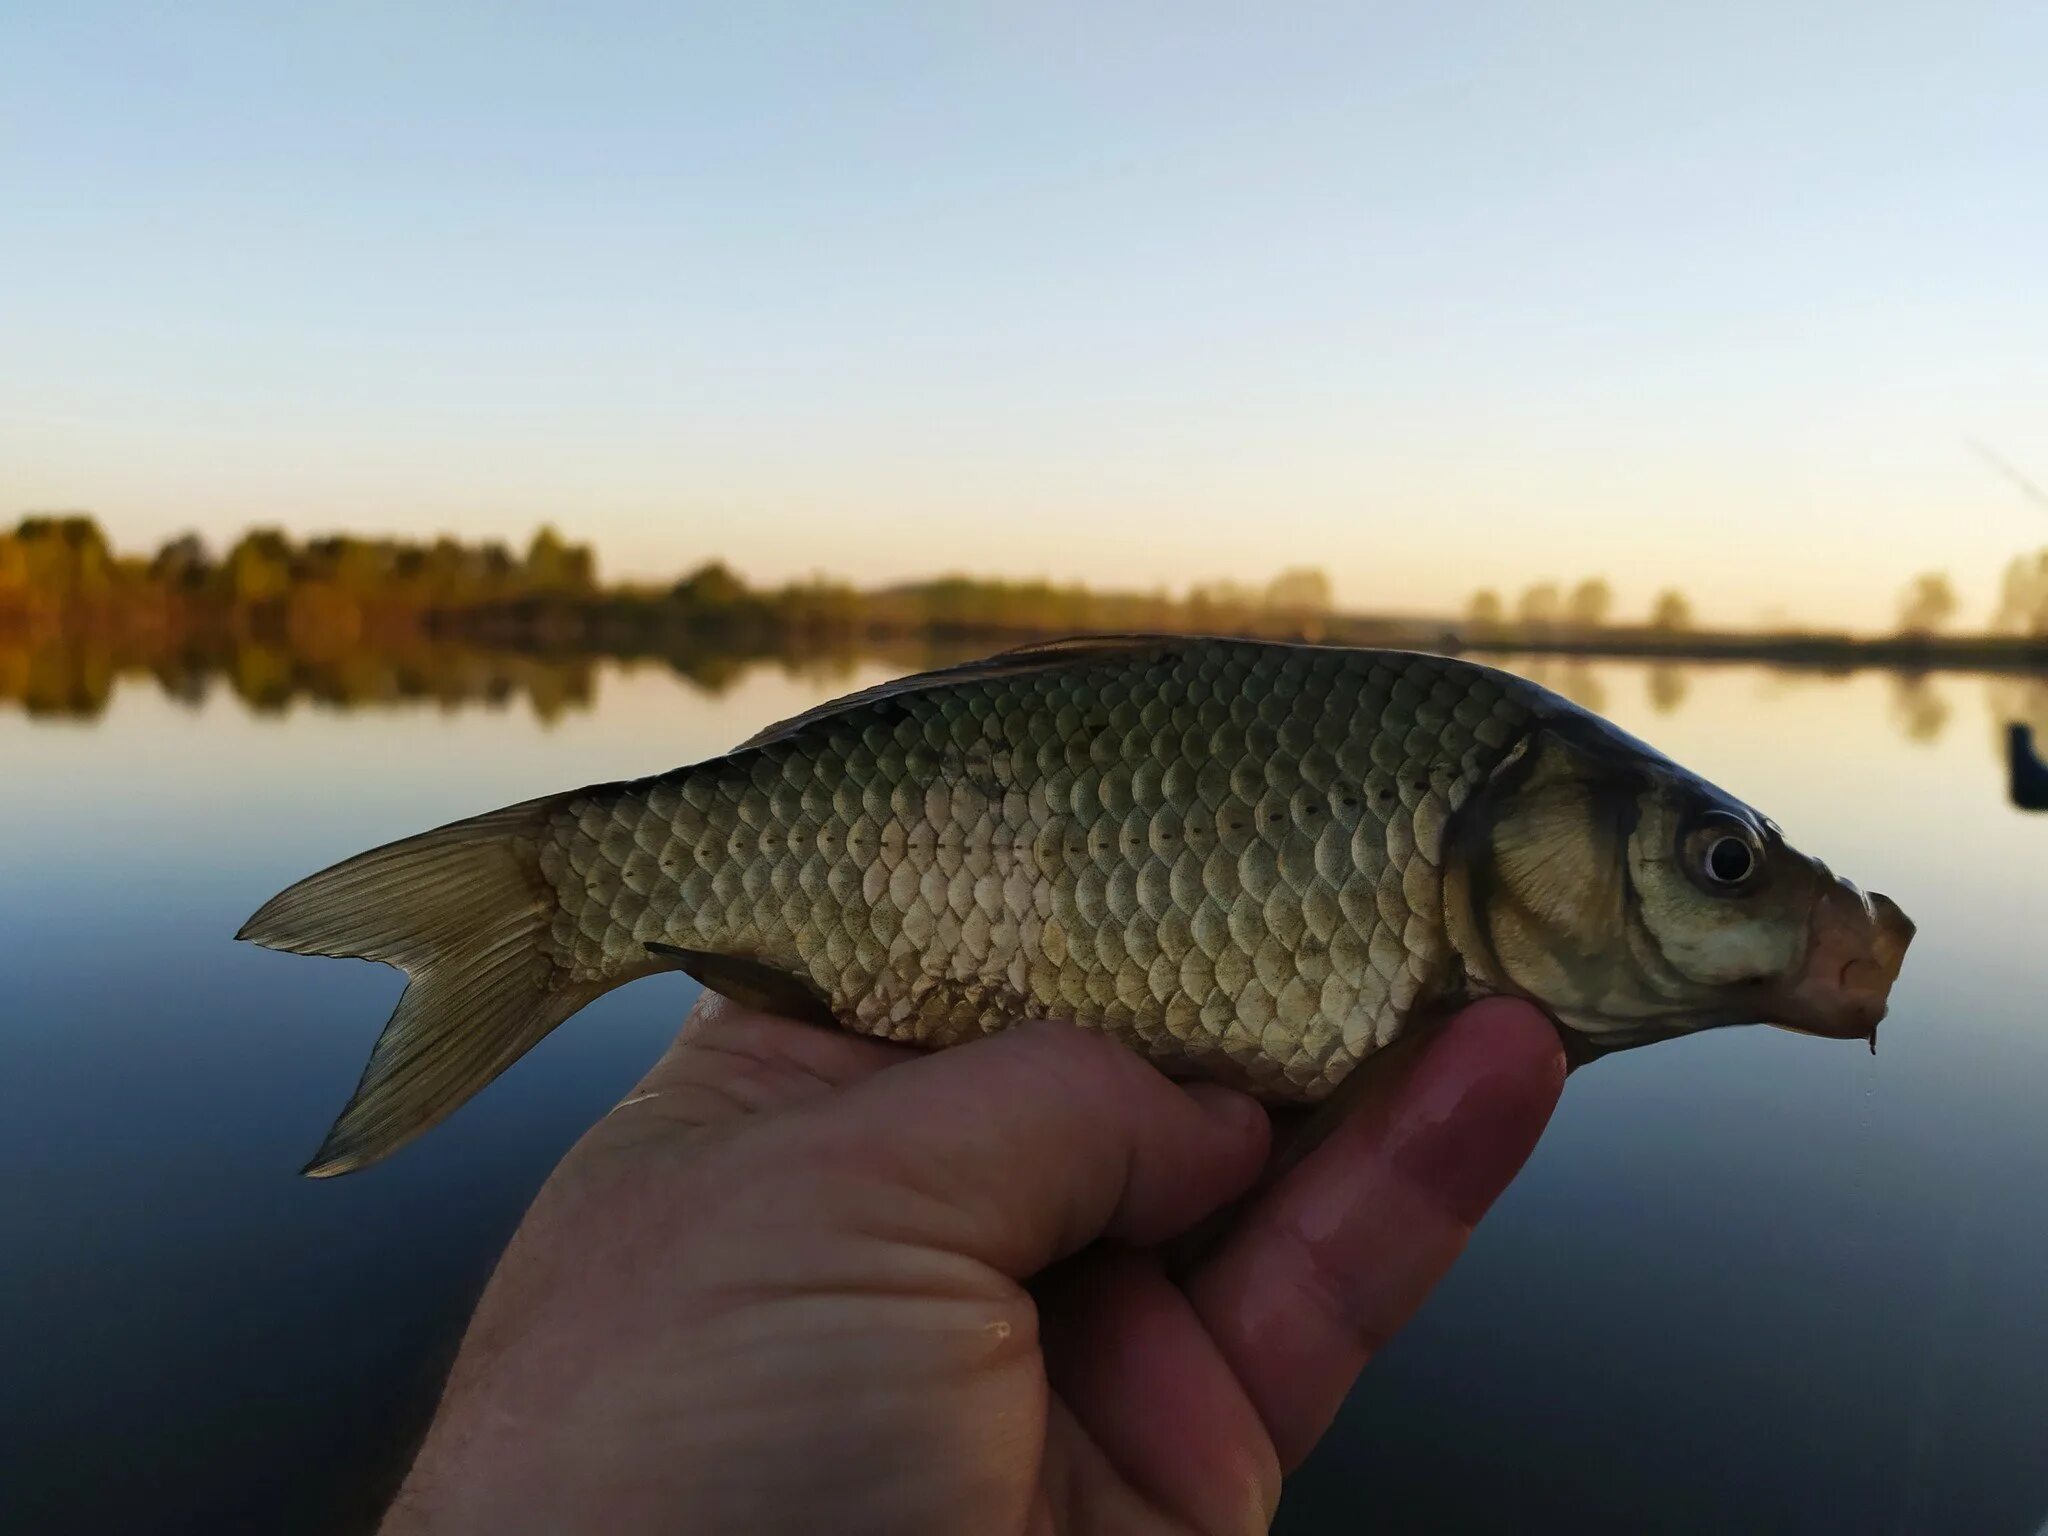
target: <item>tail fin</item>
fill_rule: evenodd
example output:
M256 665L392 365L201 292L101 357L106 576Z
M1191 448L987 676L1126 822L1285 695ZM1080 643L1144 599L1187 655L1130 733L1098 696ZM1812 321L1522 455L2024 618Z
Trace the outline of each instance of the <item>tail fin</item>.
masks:
M373 1050L360 1084L304 1173L320 1178L348 1172L381 1158L452 1112L575 1011L617 982L571 982L551 960L545 941L556 901L539 868L537 847L550 801L540 800L506 808L371 850L305 879L271 899L245 924L236 937L294 953L369 958L405 970L409 983Z

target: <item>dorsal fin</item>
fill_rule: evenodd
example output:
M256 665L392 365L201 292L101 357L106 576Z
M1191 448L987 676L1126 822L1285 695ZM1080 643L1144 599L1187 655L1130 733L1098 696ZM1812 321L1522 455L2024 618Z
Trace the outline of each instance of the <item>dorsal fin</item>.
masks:
M1022 675L1068 666L1081 666L1163 651L1191 643L1194 637L1159 635L1084 635L1029 644L976 660L895 679L837 698L767 727L745 740L736 750L746 750L780 741L815 723L883 699L956 683Z

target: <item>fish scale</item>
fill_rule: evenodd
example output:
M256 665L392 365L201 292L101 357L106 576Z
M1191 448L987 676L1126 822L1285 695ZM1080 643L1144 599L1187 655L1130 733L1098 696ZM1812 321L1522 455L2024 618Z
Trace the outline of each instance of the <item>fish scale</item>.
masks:
M988 1033L1024 1016L1073 1016L1112 1033L1172 1070L1203 1070L1283 1099L1315 1100L1393 1034L1450 959L1441 912L1443 839L1450 814L1504 756L1533 714L1536 690L1509 677L1429 656L1219 645L1174 646L1142 665L1068 667L972 678L852 704L767 743L666 776L571 796L548 817L539 864L556 897L550 957L572 980L603 984L646 968L648 943L749 959L808 980L843 1022L879 1037L934 1047Z

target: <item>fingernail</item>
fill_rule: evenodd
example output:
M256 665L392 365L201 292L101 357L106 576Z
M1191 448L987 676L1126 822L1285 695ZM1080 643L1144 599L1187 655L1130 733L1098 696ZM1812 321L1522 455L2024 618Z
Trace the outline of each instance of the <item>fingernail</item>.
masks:
M1474 1005L1445 1026L1399 1092L1387 1129L1388 1160L1403 1176L1466 1224L1476 1223L1525 1162L1556 1105L1566 1075L1562 1051L1554 1028L1533 1006L1499 998Z

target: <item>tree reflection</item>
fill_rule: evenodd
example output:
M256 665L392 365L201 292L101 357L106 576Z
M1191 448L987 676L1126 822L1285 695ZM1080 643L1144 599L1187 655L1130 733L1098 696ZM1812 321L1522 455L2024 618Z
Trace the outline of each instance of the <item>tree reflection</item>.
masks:
M1521 659L1514 664L1513 670L1595 714L1603 714L1606 708L1606 691L1592 664L1583 659L1550 655L1541 655Z
M444 636L414 635L343 644L286 635L168 639L160 633L30 634L0 631L0 708L14 707L33 717L92 719L105 713L118 686L152 683L167 700L197 708L222 689L256 714L279 714L301 705L338 709L370 709L425 704L444 709L526 707L545 725L592 707L596 669L610 661L663 664L694 690L713 697L724 694L755 668L772 667L826 694L848 684L858 666L878 662L898 672L916 671L979 655L990 647L962 642L882 641L856 645L797 642L745 649L697 642L665 647L533 648Z
M2012 674L1987 678L1986 697L1994 727L1994 733L2002 749L2005 725L2011 721L2028 725L2036 739L2048 739L2048 676Z
M1916 744L1930 744L1938 740L1950 716L1950 707L1925 672L1899 672L1892 675L1892 713L1907 740Z
M402 631L395 634L339 636L315 630L193 635L148 628L70 633L0 626L0 709L15 708L32 717L89 720L104 714L119 687L152 686L166 699L193 709L224 692L255 714L281 714L298 707L343 710L429 706L445 710L523 708L547 725L593 707L596 673L607 662L663 666L699 694L720 697L760 667L776 669L820 697L848 691L862 666L880 666L897 675L943 666L1002 648L1005 638L878 638L854 641L785 634L763 643L736 644L690 635L614 634L606 646L537 643L530 637ZM2034 743L2048 742L2048 676L2011 673L1986 678L1991 747L2001 764L2010 758L2009 724L2025 725ZM1888 673L1888 716L1907 742L1939 742L1954 713L1955 688L1926 671ZM1611 684L1628 669L1556 653L1505 658L1512 669L1598 715L1608 712ZM1695 665L1662 660L1642 667L1642 697L1659 717L1677 713L1692 695ZM1846 673L1829 669L1772 667L1757 672L1755 685L1769 691L1840 682Z
M501 708L522 700L544 724L590 705L595 657L525 653L427 637L391 646L301 647L284 640L235 637L155 645L147 635L0 635L0 706L15 706L32 716L92 719L104 713L117 686L127 681L153 682L165 698L196 708L222 686L255 713L280 713L300 703L347 709L430 703L447 709L473 704Z
M1671 714L1682 705L1689 690L1690 680L1684 667L1666 663L1651 665L1647 673L1646 684L1649 701L1654 711L1660 715Z

